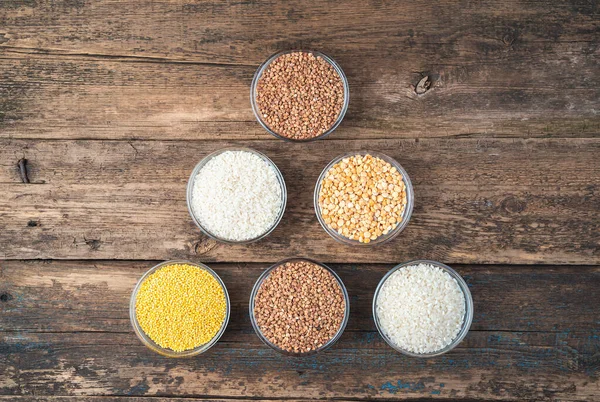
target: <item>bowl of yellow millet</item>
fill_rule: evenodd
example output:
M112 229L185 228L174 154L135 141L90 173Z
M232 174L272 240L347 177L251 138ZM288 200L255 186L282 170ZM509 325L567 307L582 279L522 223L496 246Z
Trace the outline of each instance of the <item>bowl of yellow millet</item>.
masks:
M130 318L134 331L143 344L153 351L167 357L188 357L203 353L215 345L224 332L230 316L230 299L226 288L220 277L207 265L182 261L166 261L148 270L140 279L133 290L130 302Z

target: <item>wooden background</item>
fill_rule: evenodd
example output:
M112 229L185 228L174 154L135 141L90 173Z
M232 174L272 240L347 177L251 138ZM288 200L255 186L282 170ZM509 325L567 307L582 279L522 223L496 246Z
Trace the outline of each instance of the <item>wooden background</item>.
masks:
M596 0L406 1L302 1L0 0L0 401L117 401L213 399L403 399L600 401L600 5ZM285 358L261 344L253 332L247 314L249 291L263 269L280 259L298 254L331 264L344 280L351 296L351 320L343 337L333 348L314 358ZM204 356L182 360L166 359L146 350L130 330L127 302L136 279L158 261L175 258L209 263L223 278L232 296L232 318L223 339ZM396 354L377 334L369 308L379 279L395 264L417 258L437 259L454 267L466 278L474 297L475 315L470 333L457 349L439 358L415 359ZM254 147L275 160L287 180L289 200L282 224L265 240L246 246L224 246L202 236L187 214L184 186L193 167L208 152L234 144ZM412 178L417 199L411 224L395 241L380 247L355 249L335 243L319 226L311 204L317 174L335 155L358 149L378 150L398 159ZM252 117L248 89L257 66L275 51L292 48L319 49L335 58L347 74L351 90L350 107L343 123L329 139L302 145L284 143L268 135Z

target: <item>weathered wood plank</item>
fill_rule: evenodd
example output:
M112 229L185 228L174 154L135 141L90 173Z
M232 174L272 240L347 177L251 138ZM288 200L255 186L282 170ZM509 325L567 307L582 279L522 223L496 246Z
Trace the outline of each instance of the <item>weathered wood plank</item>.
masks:
M218 345L201 357L176 361L152 355L132 334L98 333L50 334L32 333L2 334L0 362L6 369L0 375L1 392L6 395L138 395L297 398L396 398L435 397L454 400L460 399L539 400L596 400L600 394L597 376L597 339L583 342L594 342L596 356L580 352L569 345L531 346L529 334L518 335L489 332L474 332L468 341L448 355L429 360L408 358L394 352L371 333L346 333L335 348L315 357L298 359L286 358L268 349L252 334L243 334L230 331ZM583 334L569 334L566 338L588 336ZM505 344L488 342L500 338Z
M193 397L180 397L148 396L141 397L129 396L120 396L116 397L110 396L69 396L65 397L47 396L14 396L0 396L0 401L13 401L18 402L22 401L37 402L143 402L157 400L164 402L175 402L208 401L220 402L231 401L273 401L273 398L266 399L256 398L233 398L229 397L225 399L210 397L201 397L197 396ZM289 402L300 402L313 401L316 399L286 398L276 398L276 400L281 400ZM418 402L432 402L438 399L431 396L431 398L418 398ZM476 399L462 399L463 402L486 402L486 400L478 398ZM355 401L358 399L335 398L335 401ZM389 400L391 401L398 400L398 398L382 398L379 400ZM499 402L497 398L492 401Z
M253 119L248 98L250 81L257 66L275 51L298 47L316 48L331 54L341 63L350 80L352 101L345 121L334 135L338 138L443 137L450 136L587 137L600 135L600 119L597 114L600 89L595 84L600 73L598 39L598 11L592 6L559 1L543 2L530 1L474 2L468 7L452 2L379 2L345 1L334 4L315 2L241 2L226 5L195 5L169 1L158 2L66 1L10 2L0 8L0 137L30 138L211 139L217 136L227 139L270 138ZM433 88L421 95L415 94L415 86L423 76L430 76Z
M16 1L0 2L0 139L0 258L62 258L94 261L0 261L0 400L105 401L137 401L144 397L174 401L221 398L453 399L524 400L600 400L599 273L598 266L457 266L472 288L476 305L473 329L463 344L449 355L426 361L398 356L378 338L369 312L374 285L392 265L336 265L352 296L352 317L347 332L334 349L312 359L286 360L263 346L252 332L246 313L250 286L269 262L296 254L331 262L395 262L428 257L451 263L513 263L598 264L600 260L599 141L600 127L597 78L600 74L597 4L579 1L423 2L243 2L185 4L177 1ZM213 264L231 290L233 305L232 321L222 341L204 357L182 361L165 360L150 353L132 336L126 306L133 283L153 261L98 261L94 259L163 259L176 257L207 261L257 261L261 264ZM200 236L185 210L184 187L189 173L199 157L230 142L163 140L215 140L237 140L266 152L278 163L288 182L290 201L283 223L268 240L246 247L223 247ZM366 147L383 151L399 159L416 183L417 207L409 229L390 245L365 251L339 246L319 228L312 210L311 192L320 169L337 153ZM248 99L249 84L256 66L275 50L316 47L339 60L350 79L352 103L346 119L330 141L294 147L271 139L254 121ZM22 184L16 161L27 158L30 184ZM425 76L431 77L432 89L418 96L414 87ZM46 139L144 139L161 141L50 141ZM485 138L571 137L567 140L515 140ZM385 138L419 138L415 141L372 141Z
M217 402L234 401L246 401L250 400L259 401L272 401L272 399L240 398L232 398L222 399L211 397L204 398L200 397L195 397L191 398L187 397L178 398L162 397L154 397L146 396L142 397L128 396L120 396L116 397L110 396L39 396L14 396L0 396L0 401L13 401L17 402L21 401L38 402L144 402L150 400L159 400L165 402L188 402L196 400L199 401L212 401ZM284 399L287 401L307 401L307 399Z
M143 273L157 263L148 261L0 261L0 301L3 322L0 330L9 331L53 332L72 331L130 333L128 306L131 290ZM600 300L600 267L573 267L547 266L542 269L535 266L474 266L454 265L471 287L476 307L472 329L479 331L513 331L554 333L596 331L600 325L599 306L592 300ZM374 291L379 281L393 265L339 265L332 266L340 274L351 296L351 318L347 331L375 331L370 308ZM249 294L255 281L269 264L215 264L211 265L223 279L228 288L232 302L232 316L229 329L252 331L247 313Z
M471 51L479 50L484 55L505 56L512 50L538 43L596 42L598 9L593 3L552 1L514 0L472 2L467 6L446 0L433 5L428 1L371 3L349 0L332 3L306 2L295 0L282 3L274 1L186 4L179 1L120 1L101 0L94 3L44 0L38 1L3 2L0 11L2 26L2 46L26 49L44 49L83 54L99 54L202 62L239 64L258 63L264 59L263 51L277 51L283 44L289 47L304 46L327 47L356 55L358 48L364 55L372 56L393 51L414 54L422 53L426 45L435 46L427 54L437 59L454 55L466 56Z
M249 87L255 67L225 66L203 66L183 64L123 63L110 60L48 59L28 56L25 60L0 60L0 70L6 70L0 89L0 136L4 138L210 139L273 139L255 120L250 108ZM434 67L439 79L430 93L418 97L411 86L422 78L412 72L417 66L405 66L408 72L405 77L395 62L381 60L377 65L379 79L359 75L371 68L362 60L350 60L351 72L351 105L345 120L332 138L371 138L473 136L548 137L591 137L600 134L600 121L596 113L600 91L598 87L585 83L600 72L585 68L555 76L551 81L558 83L547 86L531 76L522 77L523 82L493 78L507 75L502 69L511 71L529 69L531 63L527 60L521 65L504 66L481 64L463 68L448 66ZM572 84L564 82L576 78Z
M162 402L179 402L202 401L212 401L217 402L234 401L271 401L274 399L240 398L232 398L222 399L211 397L180 397L182 398L175 397L151 396L138 397L134 396L47 396L0 396L0 401L12 401L17 402L21 401L36 402L145 402L154 400L158 400ZM299 401L308 401L311 399L303 399L295 398L291 399L287 398L285 400L290 402ZM336 400L344 401L344 399L338 399Z
M12 396L0 396L0 401L5 401L18 402L22 401L35 402L144 402L156 400L163 402L180 402L203 401L223 402L230 401L271 401L274 399L246 398L229 398L223 399L212 397L203 397L199 396L193 397L179 397L147 396L140 397L132 396L45 396ZM287 398L280 399L290 402L310 401L313 399ZM335 399L339 401L343 401L346 399ZM477 401L482 402L482 400Z
M53 141L0 141L0 216L4 225L0 235L0 257L7 259L35 258L86 259L144 259L201 258L207 261L253 261L272 262L291 255L306 255L327 262L395 262L419 258L430 258L452 263L530 263L595 264L600 261L600 200L598 193L600 182L600 141L593 139L534 139L528 140L422 139L424 140L328 141L299 145L268 141L242 142L199 141L195 142ZM227 145L247 145L263 151L279 165L288 185L288 207L281 224L267 239L247 246L222 245L204 238L188 216L185 199L186 180L195 163L209 152ZM370 248L352 248L337 243L321 229L314 215L312 193L320 170L334 157L344 152L365 148L382 151L398 159L407 170L415 187L416 205L412 220L405 232L389 244ZM21 183L16 163L23 157L27 159L30 184Z
M545 270L524 266L456 266L468 282L475 301L475 318L472 330L456 350L442 357L431 359L412 359L396 354L377 336L370 316L370 304L376 283L391 266L385 265L333 266L344 280L351 296L351 319L347 332L333 348L317 357L293 359L280 356L263 345L253 333L247 318L248 297L251 287L265 264L237 265L213 264L214 268L223 278L231 294L233 312L230 324L222 340L207 354L194 359L174 360L162 358L145 349L129 329L127 310L129 294L136 280L154 262L27 262L5 261L0 263L2 283L0 309L2 320L0 365L7 368L0 374L0 395L157 395L217 397L340 398L385 398L436 397L454 399L522 400L526 399L595 400L600 394L598 376L600 349L598 307L592 301L600 298L600 267L549 267Z

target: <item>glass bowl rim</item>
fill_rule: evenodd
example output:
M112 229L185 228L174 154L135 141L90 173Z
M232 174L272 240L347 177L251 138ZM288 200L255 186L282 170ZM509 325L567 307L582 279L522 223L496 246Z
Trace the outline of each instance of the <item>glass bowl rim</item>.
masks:
M219 242L227 244L249 244L260 240L271 234L276 228L282 220L287 204L287 187L283 175L275 163L263 153L249 147L237 146L228 146L217 150L205 156L196 164L189 177L186 188L186 201L189 214L196 225L204 235ZM259 236L250 239L238 241L225 239L218 237L207 230L196 216L191 205L193 194L193 186L195 178L203 167L211 160L215 157L227 151L240 151L249 152L258 156L270 165L274 170L281 189L281 199L282 205L277 217L271 227L265 232Z
M281 260L264 270L255 282L250 295L249 309L249 313L252 326L256 334L263 343L281 354L293 357L304 357L311 356L330 348L337 342L344 332L350 317L350 298L344 283L336 272L328 266L313 259L302 257L292 257ZM333 275L340 287L342 291L345 302L345 307L344 317L337 332L329 341L319 348L308 352L298 353L287 351L277 346L268 340L263 334L257 322L254 314L255 300L258 292L264 281L275 269L290 261L307 261L323 268Z
M447 265L437 261L420 259L422 260L414 260L399 264L390 269L379 282L373 297L372 308L372 314L377 330L386 343L395 350L407 356L425 358L435 357L446 353L455 348L465 338L471 327L474 313L474 306L471 292L464 278L456 271ZM384 332L381 326L377 312L377 300L380 292L384 284L391 275L400 269L409 266L417 265L420 264L428 264L440 268L446 272L456 280L465 298L465 313L462 326L458 334L449 345L437 351L428 353L417 353L402 349L393 343Z
M276 138L289 142L303 143L310 142L326 138L340 125L344 118L349 106L350 97L349 82L344 72L341 67L333 58L322 52L314 50L298 49L290 49L277 52L268 57L257 69L255 73L251 84L250 93L251 106L256 119L265 130ZM334 68L342 80L344 91L344 102L341 110L336 120L328 130L318 136L306 139L295 139L283 136L272 130L262 119L256 100L256 88L259 80L264 72L272 62L280 56L294 52L311 53L322 58Z
M137 282L130 297L129 312L130 321L136 335L145 346L154 352L167 357L174 358L189 357L198 355L207 351L215 345L224 333L228 324L230 317L231 304L229 294L224 283L218 274L208 266L202 263L198 263L182 260L169 260L160 263L147 270L140 278ZM142 284L150 275L156 272L163 267L177 264L182 264L194 266L204 270L212 275L217 281L223 289L226 301L226 310L224 319L220 329L210 341L193 349L180 352L161 347L148 336L141 327L137 319L136 310L136 305L137 295Z
M363 247L369 247L384 244L392 240L400 234L408 225L411 218L414 207L415 197L411 179L406 171L398 161L387 155L377 151L362 150L345 153L336 157L329 162L322 171L317 180L314 192L313 201L315 213L322 228L334 239L339 242L347 245ZM322 183L327 173L335 164L348 157L356 155L368 155L380 158L389 163L401 173L406 188L407 202L403 214L403 220L391 231L387 235L383 235L373 241L366 243L362 243L339 234L336 230L331 229L323 220L319 203L319 195Z

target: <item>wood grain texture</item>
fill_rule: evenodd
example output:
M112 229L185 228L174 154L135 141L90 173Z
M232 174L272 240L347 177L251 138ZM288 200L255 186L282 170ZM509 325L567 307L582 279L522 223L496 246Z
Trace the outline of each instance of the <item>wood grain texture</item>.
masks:
M334 265L351 295L351 319L345 334L333 348L316 357L298 359L282 357L262 344L253 333L247 317L248 297L251 287L267 264L215 264L211 265L223 279L232 297L232 317L224 337L210 352L198 358L177 360L163 358L144 348L129 329L128 300L135 282L154 262L121 261L1 262L0 309L5 325L0 330L0 362L6 369L0 376L0 395L159 395L213 397L344 398L425 398L511 400L537 399L550 400L593 400L600 396L598 376L600 349L596 300L600 298L600 268L547 266L544 271L527 266L455 266L469 284L475 303L475 316L471 332L458 348L446 355L431 359L413 359L399 355L386 345L375 331L370 308L375 285L392 265Z
M274 1L0 0L0 401L111 402L218 400L360 400L565 401L600 401L600 86L600 9L597 2L581 0L422 1ZM302 359L283 358L260 343L253 332L247 314L249 291L263 269L277 260L297 254L333 264L351 294L351 319L341 341L320 356ZM173 361L150 353L133 335L128 318L128 298L137 279L159 260L174 258L208 262L226 282L232 298L232 318L223 339L203 357ZM458 348L446 355L428 360L399 356L381 340L374 327L370 308L375 285L393 264L416 258L430 258L452 264L468 281L476 304L472 330ZM288 207L281 225L266 240L247 246L225 246L203 237L191 221L185 205L185 185L192 168L206 153L230 145L250 146L266 153L281 169L288 185ZM344 247L328 237L315 219L311 195L319 172L332 158L346 151L373 149L394 156L406 168L415 186L416 208L408 229L388 245L370 249ZM343 123L329 139L306 145L288 145L269 136L254 119L249 102L249 86L257 66L274 52L290 48L317 49L335 57L349 78L352 102Z
M130 294L137 280L159 261L1 261L0 295L6 295L0 304L3 320L0 330L36 332L103 332L126 333L131 332L128 314ZM472 331L525 332L596 331L600 322L594 302L600 295L599 279L600 266L578 266L576 271L562 266L547 266L542 271L536 266L475 266L453 265L470 285L476 307ZM373 293L379 281L393 264L335 264L331 265L343 280L351 297L351 318L346 331L375 331L370 309ZM221 264L210 264L223 279L229 291L232 303L232 317L228 328L234 330L247 330L251 328L247 308L251 288L260 275L270 264L259 263Z
M208 401L216 402L237 401L273 401L274 398L265 397L265 399L259 398L235 398L233 397L221 398L197 396L193 397L188 396L182 397L146 396L141 397L133 396L17 396L13 395L9 396L0 396L0 401L21 402L21 401L36 402L145 402L150 401L173 402ZM287 402L301 402L312 401L315 399L297 398L280 398L279 400L284 400ZM357 399L336 398L336 401L354 401ZM424 399L420 398L420 402L432 401L435 399ZM482 400L477 401L482 402Z
M420 258L429 258L454 263L543 263L584 264L600 262L599 196L600 176L600 141L592 139L532 139L528 140L424 139L423 140L325 141L302 145L291 145L283 142L261 141L237 143L217 141L178 142L70 141L0 141L0 214L4 227L0 234L0 257L7 259L35 258L88 259L146 259L201 258L207 261L255 261L272 262L295 255L303 255L327 262L397 262ZM203 156L217 149L233 145L249 146L265 152L281 169L288 187L288 206L280 226L265 240L244 247L219 244L202 236L189 217L185 199L186 182L193 167ZM406 230L392 242L378 247L349 247L332 240L318 224L313 207L313 191L318 174L332 158L344 152L361 149L378 150L396 158L407 170L414 184L416 199L414 214ZM27 158L29 184L22 184L17 165L21 158Z
M211 397L175 397L151 396L138 397L134 396L46 396L12 396L0 396L0 401L5 401L18 402L22 401L35 402L145 402L150 401L173 402L208 401L220 402L231 401L246 401L249 399L241 398L231 398L223 399ZM298 401L307 401L311 399L294 398L285 400L289 402ZM271 401L274 399L266 399L254 398L253 401ZM337 399L343 401L345 399Z
M224 399L211 397L175 397L153 396L135 397L137 396L58 396L12 396L0 396L0 401L21 402L21 401L36 402L145 402L150 401L173 402L208 401L216 402L249 401L245 398L228 398ZM286 402L292 402L296 401L301 402L309 401L310 399L293 398L293 399L286 398ZM252 401L273 401L273 398L253 398ZM336 399L340 401L344 401L347 399ZM350 402L352 399L348 399Z
M4 1L0 9L0 138L189 139L267 139L271 137L254 121L249 102L249 85L257 66L275 51L292 48L315 48L333 56L348 74L351 90L350 109L334 138L396 138L465 136L526 137L595 137L600 134L598 65L598 10L592 1L534 1L470 2L468 7L456 2L360 2L244 1L233 3L184 3L177 1L44 1ZM430 77L431 89L420 95L414 89L424 76Z

